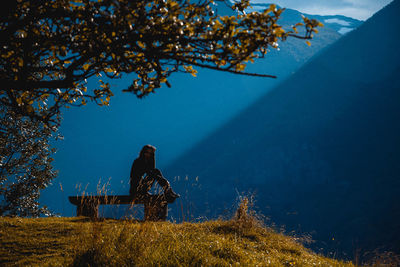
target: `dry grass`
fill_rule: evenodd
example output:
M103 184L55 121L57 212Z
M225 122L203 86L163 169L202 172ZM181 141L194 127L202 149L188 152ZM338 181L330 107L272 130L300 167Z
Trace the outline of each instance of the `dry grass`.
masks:
M197 223L143 222L127 220L106 220L94 222L83 217L75 218L42 218L38 219L0 218L0 265L35 266L230 266L234 265L247 266L353 266L352 264L329 259L313 253L291 238L275 232L270 228L262 226L256 218L247 212L247 202L243 201L234 219L226 221L220 220Z

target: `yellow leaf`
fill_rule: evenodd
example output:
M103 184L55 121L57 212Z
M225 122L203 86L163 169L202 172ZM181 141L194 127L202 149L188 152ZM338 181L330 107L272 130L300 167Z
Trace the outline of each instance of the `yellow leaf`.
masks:
M196 77L197 71L198 70L193 69L193 67L191 66L183 66L184 69L193 76Z
M106 67L105 72L109 73L113 73L116 71L112 68L107 68Z
M244 64L239 64L237 65L236 66L236 71L243 71L245 69L246 65Z
M285 30L284 30L280 27L279 27L273 30L274 35L275 33L277 37L281 37L285 32Z
M308 41L306 41L306 44L309 46L311 46L311 43Z
M272 12L276 10L276 5L275 4L271 4L268 9L267 9L263 12L266 14L272 11Z

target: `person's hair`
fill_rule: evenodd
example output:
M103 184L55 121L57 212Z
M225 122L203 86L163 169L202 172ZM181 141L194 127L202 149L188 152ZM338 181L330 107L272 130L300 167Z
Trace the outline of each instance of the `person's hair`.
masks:
M143 147L140 152L139 157L142 158L144 157L144 153L145 151L150 149L151 150L154 152L156 151L156 147L155 147L151 145L148 144L144 146Z

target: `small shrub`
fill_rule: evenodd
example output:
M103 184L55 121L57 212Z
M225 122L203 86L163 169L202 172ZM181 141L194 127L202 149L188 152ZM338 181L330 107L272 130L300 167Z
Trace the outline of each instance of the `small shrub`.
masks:
M262 226L262 224L261 220L257 217L256 213L252 208L252 206L253 202L249 200L249 197L242 197L241 196L239 205L234 217L233 220L237 225L240 229L250 229L256 226L258 227Z

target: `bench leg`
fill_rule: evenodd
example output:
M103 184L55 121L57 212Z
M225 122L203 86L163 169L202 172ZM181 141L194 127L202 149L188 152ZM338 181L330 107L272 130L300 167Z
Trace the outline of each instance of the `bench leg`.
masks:
M144 217L145 221L166 221L166 220L168 213L168 203L159 199L155 198L148 200L144 204Z
M84 202L77 206L77 216L84 216L89 217L93 219L98 219L98 205L89 201L85 202Z

